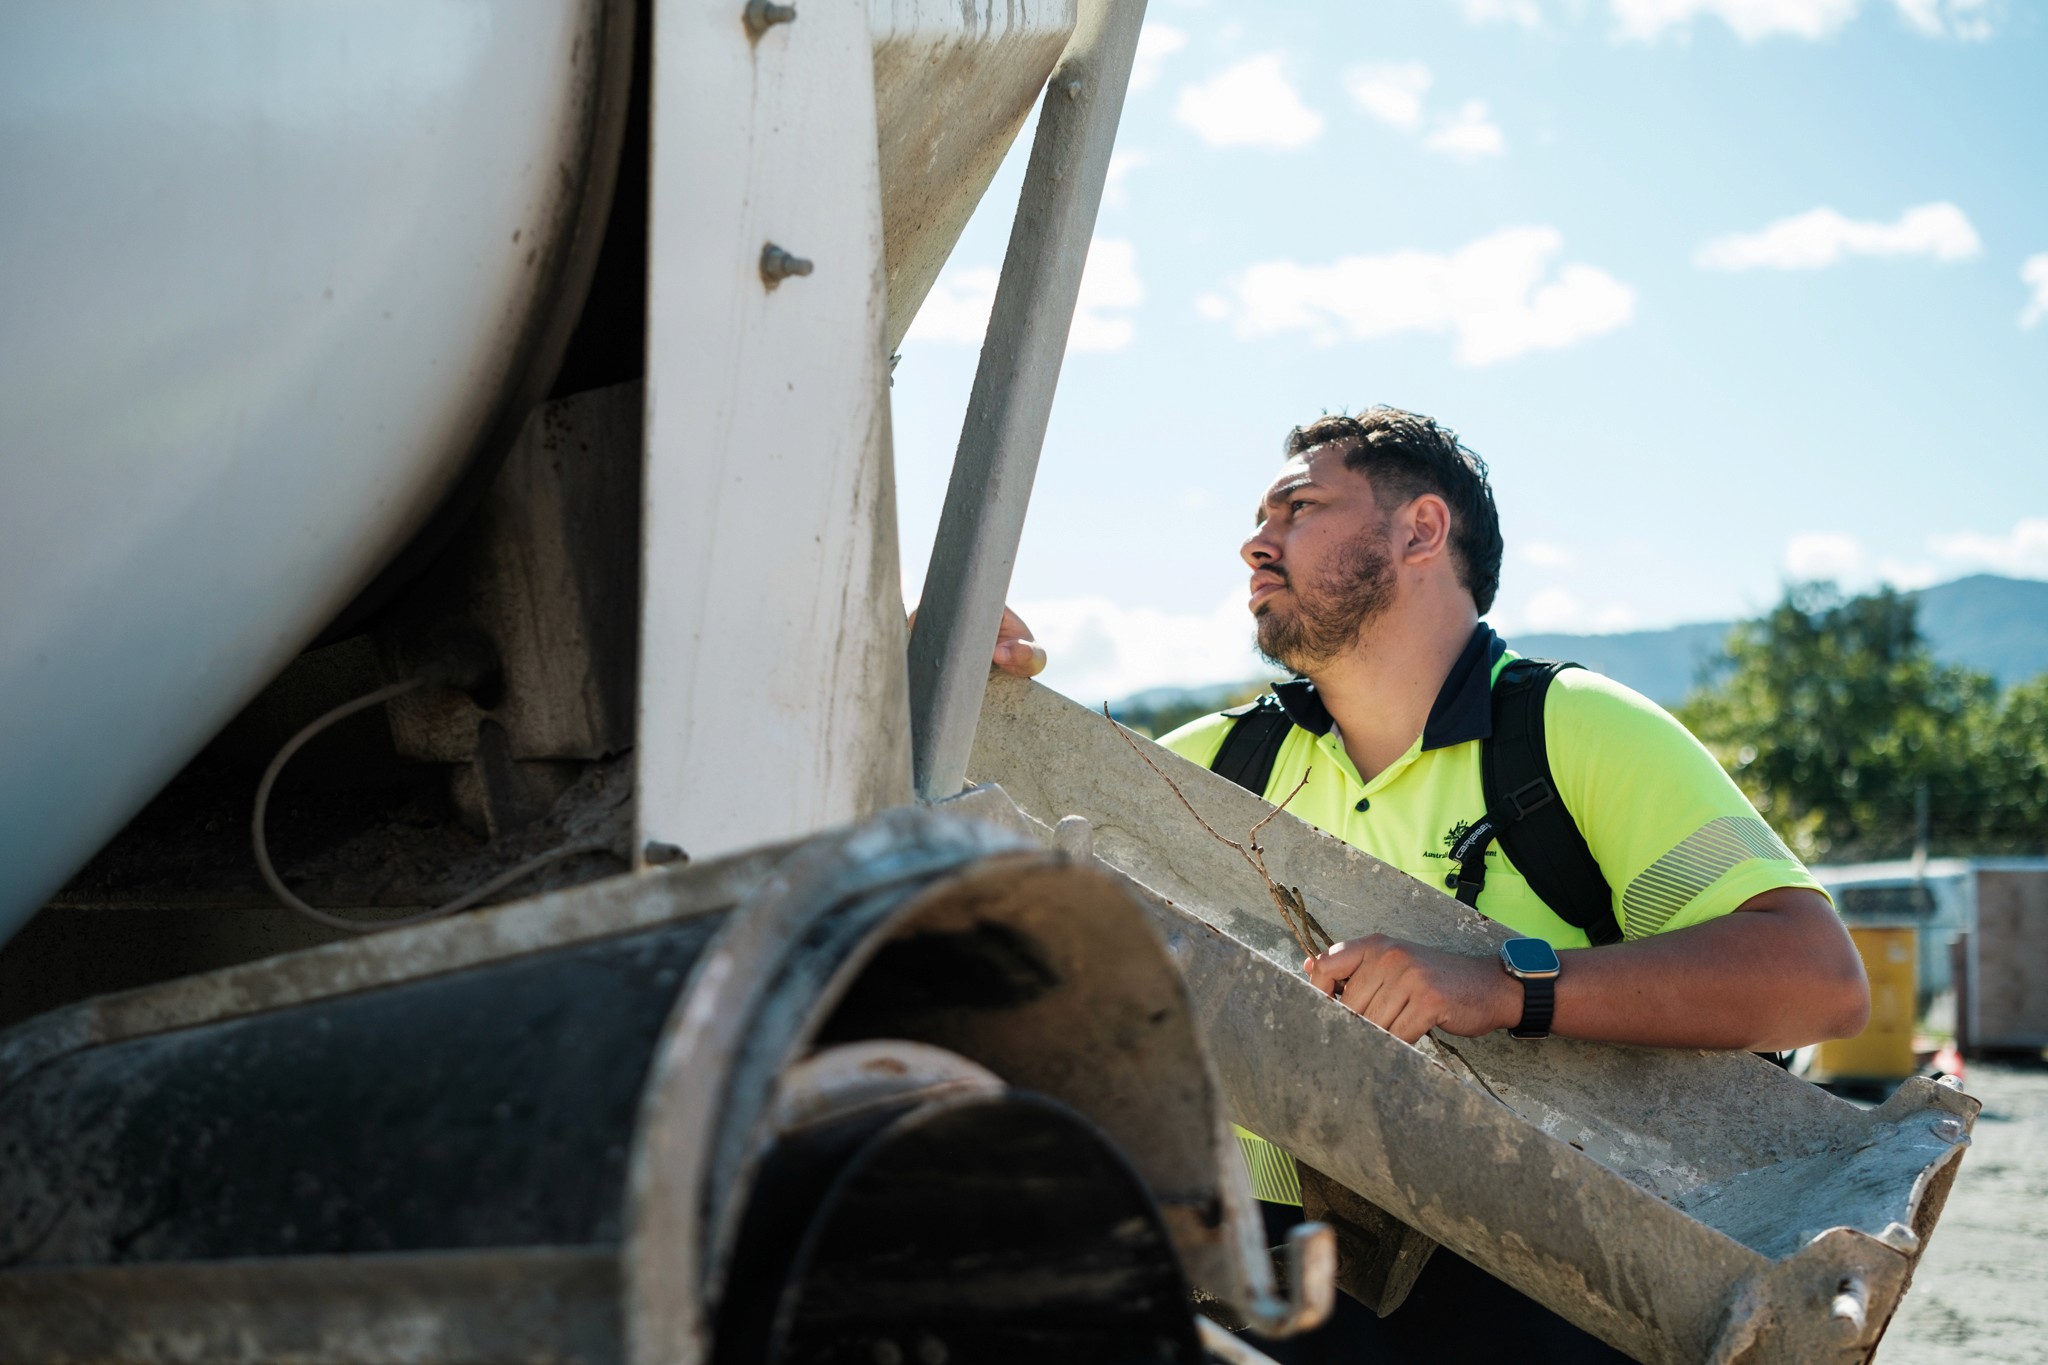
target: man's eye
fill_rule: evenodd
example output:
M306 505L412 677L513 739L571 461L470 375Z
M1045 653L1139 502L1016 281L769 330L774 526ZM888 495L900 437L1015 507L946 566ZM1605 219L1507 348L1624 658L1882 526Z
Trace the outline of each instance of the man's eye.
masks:
M1303 499L1290 500L1288 505L1291 513L1298 512L1303 508L1313 506L1312 501Z

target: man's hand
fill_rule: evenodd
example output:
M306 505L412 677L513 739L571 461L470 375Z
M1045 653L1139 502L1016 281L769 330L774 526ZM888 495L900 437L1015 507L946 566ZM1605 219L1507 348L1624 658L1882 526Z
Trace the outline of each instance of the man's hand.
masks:
M1561 950L1551 1030L1556 1036L1663 1047L1776 1051L1858 1034L1868 1019L1869 996L1860 958L1828 899L1810 888L1783 887L1755 895L1735 911L1697 925L1611 946ZM1523 987L1493 959L1461 956L1379 935L1341 943L1303 964L1306 975L1328 995L1342 987L1341 1003L1411 1043L1434 1026L1459 1036L1476 1036L1520 1022Z
M1015 676L1030 678L1043 671L1047 664L1047 653L1032 637L1030 629L1013 610L1005 605L991 657L992 666ZM907 626L914 629L917 612L914 608L908 615Z
M1411 1045L1433 1027L1470 1038L1519 1024L1523 1006L1521 985L1503 970L1497 958L1477 958L1454 954L1377 934L1336 944L1303 964L1311 983L1326 994L1336 994L1341 986L1341 1003Z
M1045 649L1034 641L1029 627L1006 605L999 626L992 658L993 665L1007 673L1026 678L1034 677L1046 668L1048 658Z

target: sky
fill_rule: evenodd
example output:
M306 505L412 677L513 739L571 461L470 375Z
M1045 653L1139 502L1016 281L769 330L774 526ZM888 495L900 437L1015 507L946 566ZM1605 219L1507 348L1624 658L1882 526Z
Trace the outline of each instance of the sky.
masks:
M1435 415L1490 463L1508 549L1492 623L1504 633L1646 629L1757 612L1795 578L1912 587L1984 571L2048 579L2048 2L2041 0L1402 0L1398 3L1152 0L1009 596L1052 655L1045 682L1089 704L1148 687L1257 677L1238 548L1292 425L1381 402ZM907 596L921 585L1031 138L1028 124L901 348L892 399Z

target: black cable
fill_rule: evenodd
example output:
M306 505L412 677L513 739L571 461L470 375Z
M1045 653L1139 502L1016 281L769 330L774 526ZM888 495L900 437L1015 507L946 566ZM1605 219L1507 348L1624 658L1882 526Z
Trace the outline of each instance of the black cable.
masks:
M389 685L330 710L298 731L273 758L258 786L252 820L253 849L261 875L283 905L323 925L347 931L365 933L416 924L463 910L554 862L579 854L610 851L605 843L586 843L559 848L514 866L478 888L442 906L398 919L362 921L334 915L305 903L284 885L269 856L265 832L266 807L277 779L288 762L302 747L330 726L354 714L386 702L426 685L431 679L423 675Z

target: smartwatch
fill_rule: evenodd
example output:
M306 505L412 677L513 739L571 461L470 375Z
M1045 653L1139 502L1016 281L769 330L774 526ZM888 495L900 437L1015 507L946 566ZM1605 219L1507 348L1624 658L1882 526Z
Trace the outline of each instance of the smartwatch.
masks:
M1561 970L1561 962L1551 944L1536 938L1515 938L1502 945L1500 957L1505 972L1523 982L1524 1006L1520 1022L1509 1031L1512 1038L1541 1039L1549 1036L1555 1003L1555 981Z

